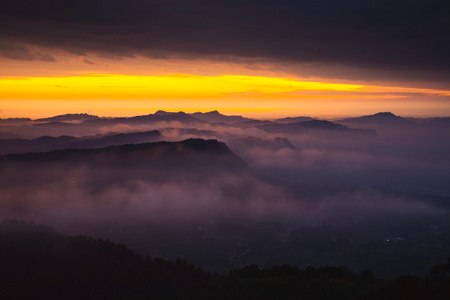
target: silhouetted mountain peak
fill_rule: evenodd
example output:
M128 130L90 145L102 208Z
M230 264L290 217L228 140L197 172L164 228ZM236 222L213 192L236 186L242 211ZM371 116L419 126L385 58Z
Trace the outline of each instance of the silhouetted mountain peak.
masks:
M158 111L153 114L156 115L165 115L169 113L167 112L162 110L158 110Z
M399 117L394 114L390 112L380 112L373 115L375 118L375 116L380 117Z
M50 122L54 121L55 122L74 121L83 121L88 120L97 119L100 117L93 115L92 115L85 113L82 113L78 114L70 114L58 115L53 117L37 119L34 121L45 122Z
M405 119L390 112L381 112L371 115L367 115L359 117L343 119L341 122L362 123L360 124L366 123L370 123L391 124L411 124L413 123Z
M246 118L239 115L234 115L230 116L221 114L219 111L216 110L212 111L203 113L201 112L197 112L190 114L192 116L198 119L206 122L221 123L237 123L242 122L254 120L252 119Z
M185 146L189 147L198 151L207 151L213 153L232 153L231 151L225 143L217 141L218 140L212 139L206 140L198 138L192 138L194 139L189 139L179 142L180 143Z
M181 111L177 112L167 112L162 110L159 110L153 114L159 116L176 115L185 115L187 114Z
M380 112L370 116L366 116L369 117L370 117L375 120L384 120L389 121L396 120L402 120L406 121L401 117L394 114L390 112Z
M216 116L217 117L228 117L224 115L219 112L220 111L214 110L214 111L204 112L206 113L197 112L192 114L193 116L198 115L207 115L212 117Z
M225 116L218 111L216 110L212 111L206 112L196 112L191 115L214 115L218 116L216 115Z
M91 120L87 120L82 123L83 126L112 126L120 124L134 125L145 124L149 124L159 122L172 122L174 121L182 123L201 123L202 121L194 117L183 112L179 112L175 113L160 110L153 114L143 115L131 117L127 117L106 119Z

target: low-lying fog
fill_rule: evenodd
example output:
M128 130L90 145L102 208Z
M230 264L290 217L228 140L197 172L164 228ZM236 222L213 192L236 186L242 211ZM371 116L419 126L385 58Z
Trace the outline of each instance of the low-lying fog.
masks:
M2 120L0 125L0 180L0 217L30 220L51 225L65 233L91 235L125 243L131 248L145 254L170 258L180 257L207 269L220 271L250 263L265 265L285 263L303 266L309 265L342 264L356 269L372 268L377 276L394 276L406 273L424 274L429 266L447 259L450 248L450 129L449 122L428 120L406 120L402 123L380 121L375 118L370 123L345 120L332 122L348 126L343 129L332 124L311 123L290 125L279 121L263 122L235 119L201 120L202 115L172 114L159 112L158 117L99 120L20 121ZM114 145L137 144L158 141L174 142L139 148L129 145L105 148ZM41 154L22 154L29 152L42 152L67 148L78 149ZM80 150L93 147L98 150ZM180 141L193 138L201 140ZM350 129L372 129L367 131Z

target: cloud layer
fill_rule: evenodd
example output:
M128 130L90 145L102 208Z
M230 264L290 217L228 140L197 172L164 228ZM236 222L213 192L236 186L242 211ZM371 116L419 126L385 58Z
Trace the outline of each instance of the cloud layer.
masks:
M36 59L50 61L55 59L46 53L34 54L29 52L25 45L33 45L66 50L79 55L95 52L104 55L120 57L130 57L140 55L157 58L173 57L222 59L245 58L273 61L324 64L362 68L396 70L404 73L427 72L428 75L449 77L450 61L447 54L450 50L450 39L448 33L450 26L448 19L449 7L445 1L417 1L413 3L402 1L338 1L324 0L312 2L300 1L190 1L129 1L125 4L121 1L58 1L46 0L34 1L22 0L3 2L0 7L0 36L4 43L0 53L5 57L17 59Z

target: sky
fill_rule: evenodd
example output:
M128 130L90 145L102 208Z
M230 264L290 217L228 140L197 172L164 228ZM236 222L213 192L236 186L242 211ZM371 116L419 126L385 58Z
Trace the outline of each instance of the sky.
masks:
M152 113L159 110L192 112L218 110L223 113L265 118L288 116L342 117L369 114L389 110L398 115L419 117L450 116L450 7L446 1L335 1L329 0L307 1L182 1L178 0L150 1L132 0L125 2L116 0L102 1L17 0L0 2L0 118L25 117L40 118L66 113L89 113L101 116L128 116Z

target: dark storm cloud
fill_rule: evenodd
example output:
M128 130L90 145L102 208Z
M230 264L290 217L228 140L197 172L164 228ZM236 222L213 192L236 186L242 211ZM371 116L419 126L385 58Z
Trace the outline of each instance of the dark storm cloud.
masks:
M12 43L4 43L0 42L0 55L6 58L12 59L25 60L30 60L28 61L34 60L34 56L33 55L28 49L28 48L21 44L20 45Z
M449 4L445 1L333 1L329 0L313 1L181 1L177 0L171 1L88 1L21 0L4 2L0 7L0 34L4 40L64 49L80 55L94 50L116 56L132 56L138 54L154 57L223 57L259 58L268 60L334 64L361 67L373 67L409 71L433 71L447 76L449 67L450 38Z

